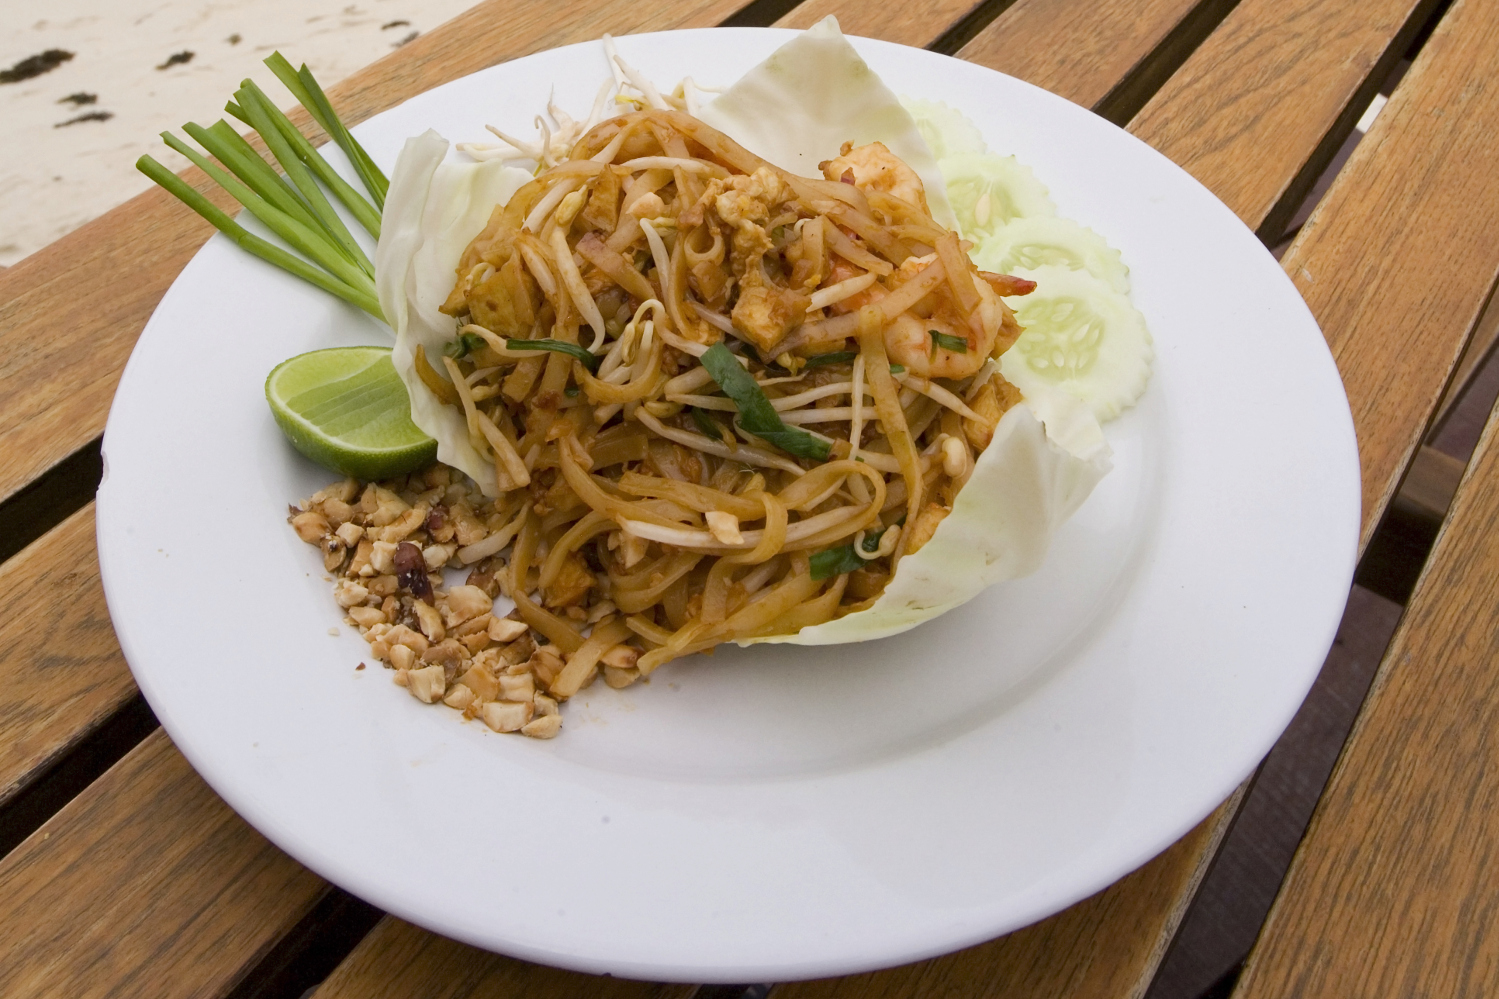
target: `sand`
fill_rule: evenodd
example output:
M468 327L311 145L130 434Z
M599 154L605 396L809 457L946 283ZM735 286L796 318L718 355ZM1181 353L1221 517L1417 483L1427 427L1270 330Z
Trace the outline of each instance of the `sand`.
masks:
M260 61L277 48L295 64L306 62L326 87L473 5L477 0L260 0L215 3L204 0L50 0L46 3L0 2L0 71L52 49L74 54L51 69L19 82L0 83L0 266L8 266L147 188L150 182L133 168L136 158L148 152L177 170L186 162L162 146L158 134L192 120L207 125L224 115L222 108L241 80L250 75L284 107L294 102Z

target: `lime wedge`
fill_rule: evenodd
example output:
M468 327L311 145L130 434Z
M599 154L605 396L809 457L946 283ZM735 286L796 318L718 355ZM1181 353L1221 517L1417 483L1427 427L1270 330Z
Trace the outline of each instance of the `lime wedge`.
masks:
M275 420L296 450L323 467L365 480L382 479L412 471L435 459L438 444L411 423L407 390L393 367L389 347L340 347L304 353L281 363L266 378L265 393Z

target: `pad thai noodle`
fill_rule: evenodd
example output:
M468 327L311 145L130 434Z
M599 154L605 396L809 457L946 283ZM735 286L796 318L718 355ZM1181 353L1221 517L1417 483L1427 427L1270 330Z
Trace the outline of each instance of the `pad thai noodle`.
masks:
M976 270L961 239L932 220L919 178L880 143L844 148L817 179L794 177L680 110L643 110L605 121L575 142L569 156L514 194L464 252L444 312L459 319L459 340L445 357L416 356L417 373L434 395L463 412L472 444L494 463L493 495L521 521L502 586L525 622L569 653L589 642L577 625L607 601L617 613L593 627L639 647L638 673L726 641L796 631L872 604L903 556L930 539L1004 411L1020 397L991 363L1022 332L1000 296L1025 293L1030 282Z

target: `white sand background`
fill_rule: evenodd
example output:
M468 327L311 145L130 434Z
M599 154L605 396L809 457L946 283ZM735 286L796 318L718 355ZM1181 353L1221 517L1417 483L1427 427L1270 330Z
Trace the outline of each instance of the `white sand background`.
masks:
M163 146L158 134L192 120L207 125L224 116L223 107L244 77L254 78L283 108L295 103L261 61L277 48L296 66L305 61L326 87L383 56L419 32L427 31L474 5L478 0L165 0L0 0L0 71L51 48L74 53L73 58L34 78L0 85L0 266L8 266L134 196L151 183L133 167L138 156L148 152L177 171L187 162ZM157 69L180 52L193 52L191 60ZM97 95L93 103L75 104L65 99L74 94ZM111 117L62 124L95 111Z

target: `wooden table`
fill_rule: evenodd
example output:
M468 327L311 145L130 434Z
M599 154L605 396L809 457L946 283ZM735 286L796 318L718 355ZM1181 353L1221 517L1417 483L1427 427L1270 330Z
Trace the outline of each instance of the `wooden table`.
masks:
M318 981L317 997L690 996L694 988L589 978L474 951L372 911L297 865L241 821L201 782L159 729L134 687L105 613L92 536L99 437L118 375L151 309L211 230L168 198L152 190L0 274L0 587L7 596L0 645L0 996L294 996ZM931 48L1020 76L1101 112L1194 173L1268 242L1274 242L1395 61L1418 43L1414 65L1283 260L1322 327L1345 380L1362 449L1364 544L1373 536L1457 370L1499 270L1499 7L1479 0L1131 0L928 0L920 4L766 0L488 1L336 87L333 99L357 121L426 88L509 58L602 34L719 24L807 24L835 12L848 32ZM1492 423L1471 463L1356 727L1235 994L1251 997L1499 994L1499 948L1493 915L1499 769L1499 628L1493 579L1499 568L1499 452ZM1159 857L1104 891L1037 925L955 954L876 974L777 987L778 998L926 996L1141 997L1235 814L1242 791Z

